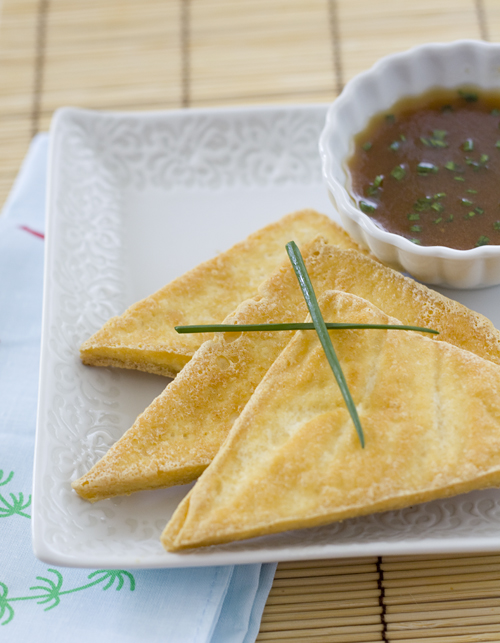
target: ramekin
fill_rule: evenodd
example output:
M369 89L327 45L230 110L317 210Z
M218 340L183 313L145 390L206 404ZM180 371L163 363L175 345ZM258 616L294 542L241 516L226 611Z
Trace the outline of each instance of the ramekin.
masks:
M500 284L500 245L489 245L467 250L461 250L440 246L420 246L399 235L385 231L359 209L348 191L347 160L354 151L354 136L365 129L372 116L390 108L402 97L421 94L434 87L453 88L473 86L483 89L500 89L500 44L468 40L449 43L434 43L416 47L405 52L387 56L379 61L369 70L358 75L347 84L341 94L329 108L325 125L319 143L323 174L330 198L340 215L345 228L357 242L368 247L375 256L383 262L407 273L425 283L460 289L471 289Z

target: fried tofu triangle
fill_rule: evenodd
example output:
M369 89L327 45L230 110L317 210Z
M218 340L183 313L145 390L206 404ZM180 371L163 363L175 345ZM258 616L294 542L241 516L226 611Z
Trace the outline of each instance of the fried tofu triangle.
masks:
M500 366L447 343L435 341L415 332L388 330L329 331L360 417L367 445L362 449L352 422L315 332L299 331L266 374L231 431L219 453L177 509L162 535L162 544L170 551L224 543L293 529L316 526L361 515L389 510L490 486L500 485ZM332 321L371 323L398 323L364 300L346 293L328 292L319 302L325 317Z
M258 333L218 333L213 340L206 341L178 376L151 404L124 435L88 473L72 484L80 496L91 501L141 490L183 484L196 479L209 464L223 443L231 427L265 374L292 337L290 332ZM302 250L313 285L318 296L331 289L351 290L405 323L433 328L442 332L438 337L500 363L499 333L486 318L391 270L355 251L346 251L318 239ZM260 286L257 296L244 302L224 321L234 324L268 323L284 321L303 321L307 315L307 309L291 264L287 261Z
M243 301L256 293L258 287L286 258L285 244L293 238L299 245L310 242L319 234L345 248L359 248L346 232L326 216L311 210L303 210L286 216L276 222L261 229L225 252L199 265L173 281L152 295L133 305L120 316L111 319L81 346L80 355L84 364L96 366L111 366L139 370L174 377L190 359L202 342L208 339L208 335L178 335L173 327L179 325L219 323Z

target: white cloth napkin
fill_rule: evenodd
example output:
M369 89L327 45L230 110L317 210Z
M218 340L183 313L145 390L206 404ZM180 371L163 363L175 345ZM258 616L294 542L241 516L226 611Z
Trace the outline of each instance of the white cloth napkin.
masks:
M36 559L32 553L30 529L32 471L38 379L43 272L45 187L48 135L39 135L34 141L0 219L0 640L45 643L157 642L180 643L252 643L257 636L262 613L273 579L276 565L271 564L188 569L115 571L51 568Z

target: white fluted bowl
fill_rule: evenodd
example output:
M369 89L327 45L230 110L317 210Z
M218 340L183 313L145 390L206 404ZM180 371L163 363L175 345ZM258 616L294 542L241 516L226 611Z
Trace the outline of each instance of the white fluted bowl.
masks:
M461 250L440 246L420 246L399 235L385 231L359 209L348 191L347 160L354 152L354 136L364 130L373 116L392 107L398 100L406 96L419 95L434 87L453 88L472 85L484 89L500 89L500 44L463 40L447 44L428 44L414 48L406 52L388 56L380 60L369 70L360 74L350 81L329 109L319 145L324 178L332 201L339 212L344 226L352 237L359 243L369 247L373 254L382 261L408 273L423 282L455 288L470 289L500 284L500 245L489 245L467 250Z

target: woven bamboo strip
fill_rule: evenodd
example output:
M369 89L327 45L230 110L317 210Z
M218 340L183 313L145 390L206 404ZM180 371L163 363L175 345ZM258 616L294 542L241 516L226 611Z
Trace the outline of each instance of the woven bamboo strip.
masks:
M412 631L396 631L391 627L388 628L387 633L390 641L403 640L418 640L425 637L456 636L464 634L464 630L463 627L455 627L439 628L431 627L422 630L415 628L412 623ZM472 633L477 636L478 634L485 633L496 633L500 641L500 624L495 624L493 625L474 625Z
M338 609L337 603L331 604L328 603L329 609L318 610L310 609L301 609L296 606L294 610L289 613L283 614L283 610L273 612L266 607L262 618L262 622L283 622L313 619L349 618L351 622L359 616L379 615L382 608L378 605L372 605L369 607L361 607L357 605L351 608L345 609Z
M335 567L334 565L330 565L323 567L310 567L299 569L280 569L280 566L276 571L275 578L306 578L309 576L341 576L347 574L353 575L376 571L376 567L374 563L371 565L353 565L346 567Z
M360 565L369 565L376 564L378 558L374 557L367 557L365 558L349 558L327 559L318 559L299 561L290 561L280 562L277 568L279 570L313 568L321 568L325 566L336 567L356 567Z
M304 593L299 590L290 591L289 589L272 589L267 602L268 605L276 604L284 604L291 605L298 603L322 603L325 601L343 601L341 600L360 602L364 600L369 600L378 599L380 592L375 586L371 588L356 590L347 590L344 588L337 588L337 591L325 591L313 592L309 589L308 593Z
M274 587L295 587L293 586L307 587L312 584L321 585L328 585L341 584L345 587L353 585L357 583L363 583L372 581L376 583L378 578L378 573L375 571L367 573L330 575L326 576L320 575L316 575L297 578L275 578Z
M469 581L457 582L450 579L439 584L427 585L413 585L410 578L406 585L400 585L397 587L388 587L384 582L385 596L388 599L393 596L435 594L452 592L467 591L488 591L488 590L500 592L500 587L497 574L495 578L488 580Z
M479 581L481 582L496 581L500 575L498 570L455 574L456 570L453 569L449 570L445 569L438 575L425 575L402 577L400 576L394 580L387 577L384 573L384 586L386 590L394 589L404 587L410 588L423 587L432 587L451 583L454 587L465 582L474 582Z
M379 614L366 615L356 614L343 617L338 616L322 617L318 617L307 619L289 619L285 622L276 620L271 621L263 619L260 630L262 632L276 631L280 629L286 629L290 631L319 628L334 627L349 627L355 622L356 626L367 625L380 624Z
M404 572L412 570L445 568L458 566L463 567L470 566L493 565L500 564L500 555L490 554L492 555L462 556L441 556L437 558L413 558L409 559L406 557L399 560L392 557L383 559L381 565L383 573L402 570Z
M370 584L366 583L362 585L359 583L331 583L325 584L318 582L308 586L305 588L303 584L298 585L296 584L287 586L283 586L279 584L274 585L277 593L290 596L298 594L302 596L307 588L307 594L324 593L334 593L338 592L339 596L346 592L361 591L366 591L375 588L377 585L375 580Z
M419 643L486 643L491 641L498 643L500 640L499 634L495 632L491 633L484 632L477 634L474 632L456 635L446 635L446 634L428 637L427 636L410 638L404 640L409 641L414 640ZM392 637L389 633L385 639L390 643L391 641L400 640Z
M325 635L316 633L317 634L310 634L305 637L292 638L293 643L376 643L383 641L381 633L361 632L362 633L350 634L345 634L335 635L329 634ZM258 636L257 641L274 640L287 640L286 636L284 637L269 639L267 633Z
M264 615L273 615L288 614L291 619L293 614L317 612L324 612L331 613L332 610L344 613L351 610L365 610L380 609L378 592L374 592L373 597L363 598L358 597L352 600L335 599L329 600L314 600L313 602L301 601L299 604L291 602L277 602L273 600L273 595L272 591L266 604Z
M307 628L296 630L287 629L286 631L281 630L260 632L257 641L284 640L294 640L298 638L306 640L310 639L316 640L312 637L329 636L329 640L333 642L344 642L363 639L361 637L368 634L373 638L374 634L382 631L382 624L370 624L368 625L352 625L348 626Z
M429 603L437 601L448 601L451 599L457 601L462 600L486 598L494 599L498 597L500 592L497 583L497 587L492 586L488 588L481 587L477 588L466 587L458 589L454 587L451 591L450 587L427 593L423 592L421 593L409 591L403 591L397 592L393 595L384 594L384 602L385 606L402 605L412 602L419 602Z
M401 614L397 615L397 619L392 615L385 614L385 620L387 624L402 624L406 630L412 627L419 627L421 623L426 622L442 623L445 626L451 624L456 625L460 624L470 626L477 624L499 623L500 609L495 610L487 609L467 609L448 611L437 611L432 613Z
M480 609L487 610L500 608L500 595L495 598L469 598L465 600L442 600L435 602L426 602L410 603L406 602L400 605L390 605L386 607L386 618L391 619L393 618L398 619L400 614L402 618L414 618L417 613L425 617L431 612L455 613L458 612L463 613L467 610L472 610Z

